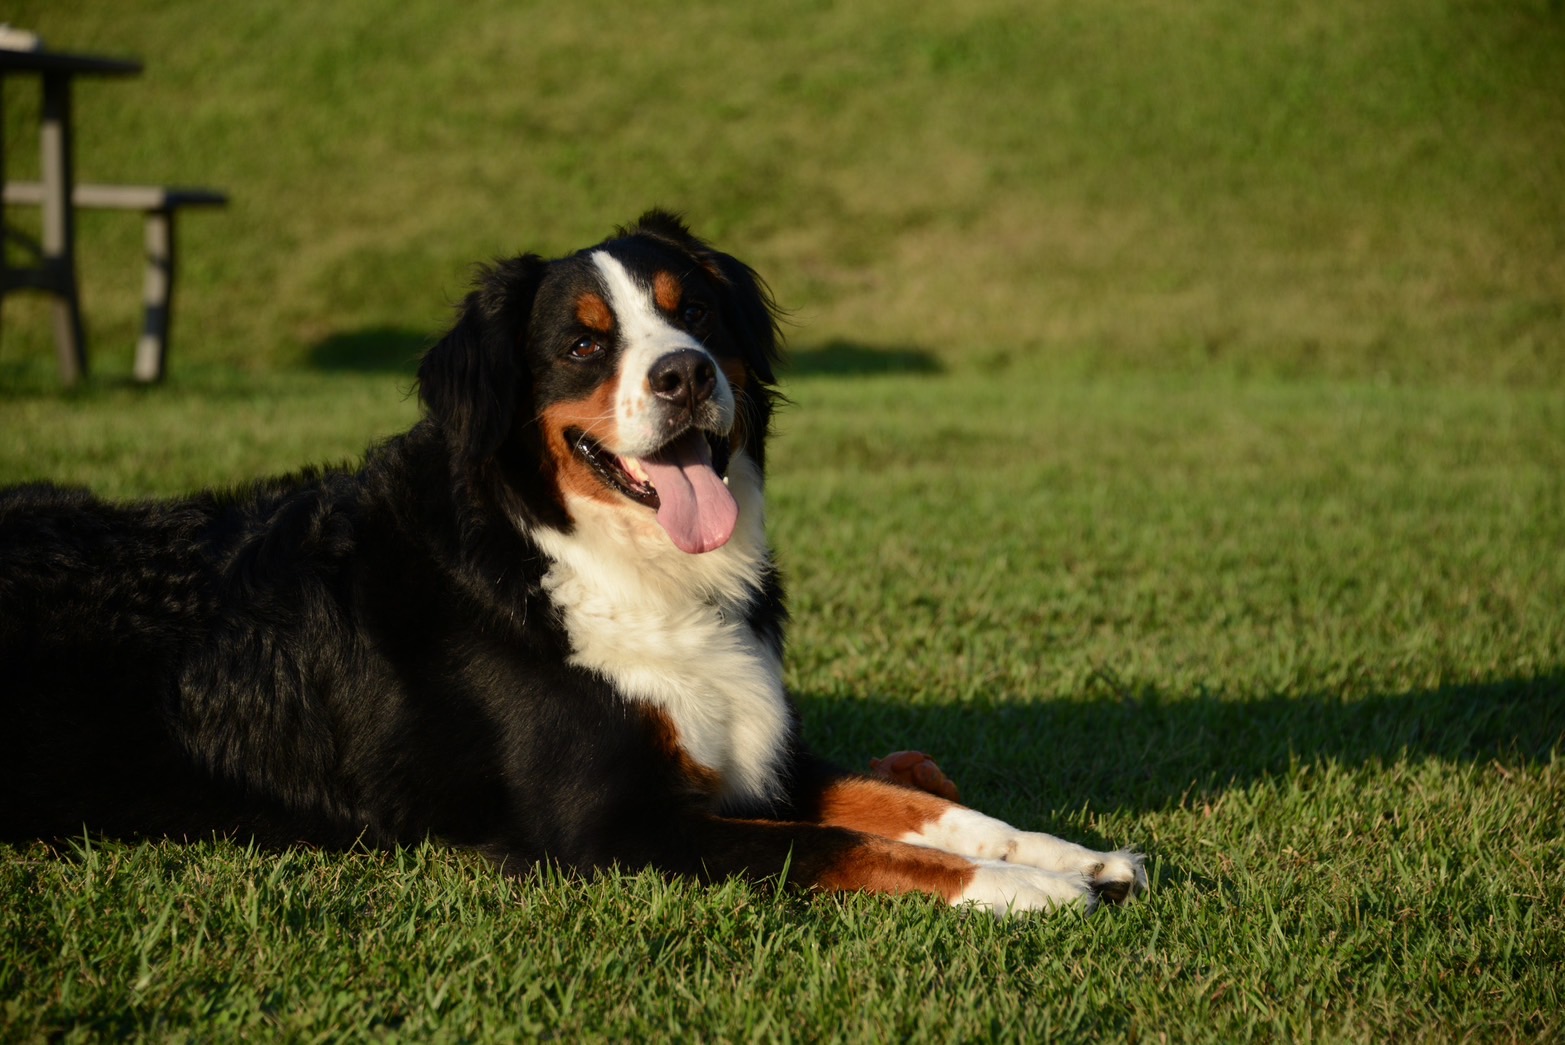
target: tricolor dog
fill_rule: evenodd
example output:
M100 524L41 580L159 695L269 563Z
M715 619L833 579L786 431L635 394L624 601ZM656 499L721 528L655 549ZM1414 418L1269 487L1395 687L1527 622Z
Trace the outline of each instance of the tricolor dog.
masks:
M834 767L808 752L782 678L784 599L766 537L763 476L778 346L770 297L752 270L694 237L675 216L654 211L599 245L554 261L527 254L483 269L450 331L423 357L417 380L425 415L411 430L372 449L358 470L322 470L173 501L109 504L85 492L34 484L0 494L0 838L243 836L265 844L388 845L434 838L487 853L510 872L547 860L581 872L613 865L709 880L737 875L825 889L928 894L1005 913L1124 900L1147 887L1140 856L1096 851L1011 826L927 792Z

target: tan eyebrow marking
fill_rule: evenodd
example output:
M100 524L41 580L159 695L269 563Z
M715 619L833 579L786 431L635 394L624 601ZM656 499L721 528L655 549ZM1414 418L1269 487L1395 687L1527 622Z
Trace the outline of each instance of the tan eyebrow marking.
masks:
M614 328L614 317L612 311L602 297L594 292L585 292L577 299L576 316L582 325L598 333L610 333Z
M677 309L682 299L683 287L679 280L673 275L666 271L658 271L654 277L653 282L654 300L659 309L665 312L672 312Z

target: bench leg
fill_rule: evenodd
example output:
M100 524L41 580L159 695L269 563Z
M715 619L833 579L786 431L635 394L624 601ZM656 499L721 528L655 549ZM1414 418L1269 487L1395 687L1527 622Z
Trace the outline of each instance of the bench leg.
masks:
M74 210L67 196L73 181L73 158L69 134L71 103L69 76L61 74L45 74L40 137L42 181L50 188L45 193L41 242L44 266L51 271L50 289L56 294L53 322L60 374L63 384L73 385L87 374L86 338L81 310L74 253L75 233Z
M155 383L164 377L171 321L175 263L174 210L147 211L145 229L144 327L136 349L133 373L135 380Z

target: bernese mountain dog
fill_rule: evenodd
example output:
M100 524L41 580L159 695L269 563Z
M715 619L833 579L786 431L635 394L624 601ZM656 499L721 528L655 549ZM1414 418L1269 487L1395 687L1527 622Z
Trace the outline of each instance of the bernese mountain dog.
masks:
M928 791L832 766L806 749L783 678L784 595L765 535L763 476L778 357L775 309L753 270L693 236L677 216L655 210L598 245L554 261L527 254L482 269L452 328L422 359L416 380L424 417L407 432L372 449L358 470L322 470L172 501L109 504L85 492L38 483L0 494L0 839L241 837L266 845L397 845L433 838L486 853L510 873L545 862L582 873L612 865L711 880L735 875L820 889L929 894L1006 913L1121 901L1147 888L1141 857L1129 851L1105 853L1009 826Z

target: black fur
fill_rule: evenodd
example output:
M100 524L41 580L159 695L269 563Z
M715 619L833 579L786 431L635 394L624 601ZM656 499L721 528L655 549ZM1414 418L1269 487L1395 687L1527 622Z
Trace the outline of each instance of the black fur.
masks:
M515 870L547 858L578 869L621 863L699 875L777 874L791 858L794 880L809 881L855 840L850 832L803 823L743 823L716 815L677 758L658 743L657 725L597 676L568 664L569 640L540 582L547 565L529 527L570 528L537 420L542 404L582 391L540 348L559 312L551 302L578 269L527 255L483 269L452 330L424 358L417 377L427 416L406 433L371 450L358 471L316 471L176 501L110 504L83 492L38 485L0 494L0 836L10 840L93 835L254 838L265 844L413 843L430 836L490 853ZM749 453L762 462L778 343L768 294L750 269L694 239L674 217L655 212L608 244L619 251L678 253L703 274L721 305L723 332L751 378L739 404ZM723 811L778 818L807 812L819 787L836 776L786 736L788 796L767 807ZM785 612L776 572L768 567L757 578L747 617L763 640L780 647Z

